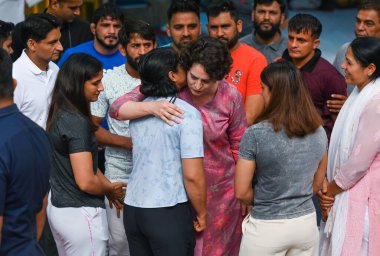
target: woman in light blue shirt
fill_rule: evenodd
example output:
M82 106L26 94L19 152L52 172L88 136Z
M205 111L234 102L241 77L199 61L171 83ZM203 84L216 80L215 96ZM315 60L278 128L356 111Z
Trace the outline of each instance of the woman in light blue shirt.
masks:
M130 132L133 144L133 168L129 182L125 201L124 224L130 248L131 255L152 255L179 256L193 255L195 243L195 231L202 231L205 227L206 212L205 205L206 197L205 178L203 168L203 131L200 113L193 107L184 101L176 98L179 89L186 84L186 72L180 64L178 55L172 48L159 48L141 57L139 68L142 84L139 91L146 96L145 102L154 102L166 99L175 104L187 112L181 123L169 126L156 117L152 116L143 117L130 122ZM195 211L194 217L190 206L189 199Z

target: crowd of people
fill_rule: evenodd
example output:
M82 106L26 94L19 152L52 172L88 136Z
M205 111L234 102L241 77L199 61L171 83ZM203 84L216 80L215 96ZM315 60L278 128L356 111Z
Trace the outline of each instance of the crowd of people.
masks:
M17 24L0 21L0 195L0 255L103 255L149 256L300 255L311 256L380 255L380 172L380 2L371 0L365 1L358 9L355 25L356 39L341 46L332 65L323 58L319 47L322 24L314 15L299 13L288 20L285 14L287 8L284 0L254 0L252 6L253 31L240 38L244 25L233 0L211 0L206 7L208 35L202 35L198 0L172 0L167 11L168 21L165 32L173 39L171 44L158 47L154 29L146 21L129 19L112 3L101 4L88 24L78 18L82 0L51 0L44 13L30 15Z

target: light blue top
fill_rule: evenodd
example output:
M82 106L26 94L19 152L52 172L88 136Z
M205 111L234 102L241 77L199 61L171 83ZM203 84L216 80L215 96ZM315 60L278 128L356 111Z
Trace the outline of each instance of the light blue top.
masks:
M181 120L181 124L168 125L158 118L153 116L149 116L131 121L129 127L133 145L133 168L128 185L125 199L125 203L131 206L143 208L153 208L168 207L188 201L183 180L183 172L181 163L181 159L186 158L194 158L203 157L203 130L201 117L199 112L195 108L184 101L176 99L175 104L185 111L185 118ZM157 101L165 99L148 97L145 101Z
M121 54L119 50L117 50L114 54L108 55L104 55L98 52L94 47L94 42L93 40L68 49L64 53L60 59L58 63L58 65L60 68L63 64L72 54L77 53L85 53L94 57L100 61L103 65L103 69L110 69L123 65L126 61L125 57Z

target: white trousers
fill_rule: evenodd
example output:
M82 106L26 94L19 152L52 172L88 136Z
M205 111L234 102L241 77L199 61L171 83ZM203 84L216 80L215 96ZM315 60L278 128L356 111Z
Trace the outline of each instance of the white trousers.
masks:
M107 251L108 229L106 213L104 208L85 207L77 208L67 207L61 208L55 207L49 202L47 210L48 219L53 236L56 243L58 252L60 256L105 256Z
M124 212L120 211L120 218L117 217L117 213L115 207L111 209L109 206L109 202L106 197L105 201L106 207L106 212L108 224L109 234L108 248L109 252L109 256L130 256L129 250L129 246L127 238L124 227L123 218L123 213Z
M260 220L252 218L250 215L245 218L242 225L243 231L243 235L239 255L242 256L310 256L317 256L319 247L319 235L316 220L316 214L312 213L307 215L291 219L271 220Z

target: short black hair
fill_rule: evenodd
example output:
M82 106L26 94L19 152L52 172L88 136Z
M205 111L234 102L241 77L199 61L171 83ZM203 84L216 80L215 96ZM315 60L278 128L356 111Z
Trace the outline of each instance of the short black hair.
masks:
M146 22L141 20L131 20L127 19L122 28L119 32L119 42L124 48L129 43L131 35L136 34L137 34L143 38L143 39L151 41L154 43L156 42L155 34L154 30L152 26Z
M377 0L369 0L364 2L360 5L359 6L358 11L363 10L375 10L377 13L379 20L380 18L380 2Z
M47 13L42 13L40 14L32 14L28 16L22 24L21 29L21 37L25 48L27 48L27 40L31 39L38 42L46 38L47 34L53 30L61 26L61 23L59 19L52 15Z
M211 17L216 17L220 15L221 13L226 12L230 13L231 17L235 20L235 23L239 18L237 10L233 2L229 0L213 0L208 6L206 12L208 20L210 16Z
M309 14L308 14L301 13L297 14L289 20L288 27L288 32L292 31L298 33L306 33L310 32L312 37L315 39L319 38L320 35L322 31L322 25L320 21L314 16Z
M14 27L14 24L10 22L5 22L1 20L0 21L0 49L6 39L10 36L11 36L12 31Z
M355 58L359 62L362 67L368 67L371 63L375 65L376 69L374 73L370 76L371 81L380 78L380 39L373 37L358 37L351 42L350 47Z
M195 64L201 64L204 68L211 80L221 80L230 72L232 63L232 58L228 49L227 50L227 46L218 39L207 36L203 36L196 41L192 44L187 47L181 54L181 58L183 62L184 67L188 70Z
M7 52L4 49L0 48L0 99L12 99L13 97L13 87L12 68L12 62L11 58Z
M161 48L155 49L146 54L142 56L139 62L138 71L140 75L141 81L140 92L146 96L159 97L163 97L174 96L178 91L176 85L169 79L168 74L171 71L176 72L180 63L179 57L177 52L171 47L165 47Z
M191 12L196 14L199 19L200 17L200 10L199 5L196 1L192 0L172 0L170 5L167 11L167 15L169 23L170 23L172 16L176 13L180 13Z
M263 5L268 6L273 4L273 2L277 2L280 6L281 13L285 13L286 7L286 5L284 1L282 0L254 0L253 9L254 10L256 9L257 5Z
M113 3L106 3L104 4L103 4L97 9L95 11L92 18L91 23L94 23L95 25L103 18L110 17L111 19L118 20L122 23L124 22L124 15L122 11Z

